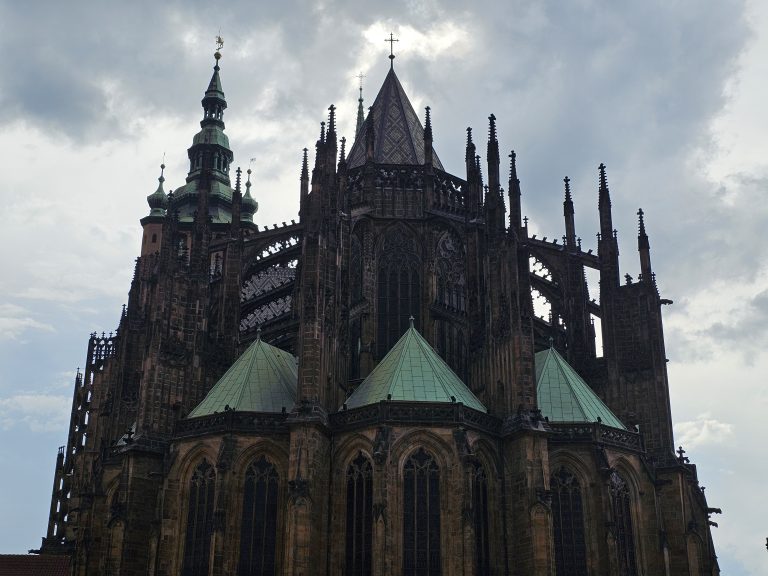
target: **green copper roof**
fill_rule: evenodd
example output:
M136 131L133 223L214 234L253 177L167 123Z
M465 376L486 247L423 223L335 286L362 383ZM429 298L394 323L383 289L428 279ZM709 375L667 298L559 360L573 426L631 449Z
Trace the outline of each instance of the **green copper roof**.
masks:
M377 366L346 401L347 408L352 408L372 404L384 400L389 396L392 401L452 402L451 396L458 402L474 409L486 412L486 408L416 330L412 325Z
M230 368L213 387L204 399L187 417L192 418L225 411L226 406L235 411L252 412L281 412L283 408L290 411L295 404L296 396L297 372L295 359L291 354L266 343L259 338L236 360Z
M555 349L551 348L535 354L535 361L538 405L543 415L553 422L595 422L599 419L604 425L625 429L625 427L589 386Z

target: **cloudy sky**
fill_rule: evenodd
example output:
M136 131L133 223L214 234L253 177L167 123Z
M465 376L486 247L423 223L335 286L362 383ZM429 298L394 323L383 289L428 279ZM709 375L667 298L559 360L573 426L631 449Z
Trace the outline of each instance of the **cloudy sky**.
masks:
M167 190L184 183L187 149L201 117L200 99L210 77L215 34L225 37L222 79L229 106L225 118L237 165L246 166L252 157L260 225L296 218L301 148L313 145L329 104L338 106L340 133L351 139L356 109L356 74L365 73L365 96L369 104L388 70L386 34L398 36L396 70L417 111L431 105L437 153L449 171L462 175L465 127L473 126L482 154L488 114L496 114L502 148L517 150L524 209L535 232L559 238L562 234L562 177L571 176L578 232L586 248L595 247L598 163L607 165L624 272L637 276L636 211L644 209L661 296L675 301L664 314L676 440L698 466L710 505L723 508L714 536L724 575L768 574L765 480L768 475L768 390L763 381L768 368L768 258L762 233L768 221L768 3L752 0L601 2L596 0L467 2L427 0L391 0L385 3L319 1L247 2L0 2L0 156L0 198L4 219L0 234L0 478L0 554L36 548L45 532L56 448L65 442L74 371L84 360L88 333L114 330L127 292L140 239L139 219L149 211L144 198L154 190L165 153Z

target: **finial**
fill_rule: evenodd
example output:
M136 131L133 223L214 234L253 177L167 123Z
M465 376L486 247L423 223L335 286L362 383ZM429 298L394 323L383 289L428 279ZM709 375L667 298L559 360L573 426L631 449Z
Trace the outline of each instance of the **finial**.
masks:
M431 108L427 105L425 108L426 117L425 118L425 127L424 132L426 137L427 135L431 140L432 136L431 113L430 115Z
M565 189L565 198L566 202L571 202L572 200L570 188L570 179L567 175L564 179Z
M606 189L606 191L608 187L607 182L606 172L606 168L605 164L601 163L599 166L600 180L600 188L602 189Z
M550 336L548 340L549 340L549 347L551 350L554 346L554 340L552 336Z
M346 138L342 136L341 140L340 157L339 161L345 161L346 159L345 154L345 150Z
M637 214L639 218L639 235L642 236L646 236L646 233L644 221L644 213L642 209L643 208L640 208L637 213Z
M261 332L262 330L260 324L257 328L256 332L257 336L257 341L260 341L261 339Z
M415 320L413 315L410 315L409 317L410 327L413 328L414 328L414 320Z
M331 104L328 109L329 111L328 134L334 133L334 135L336 131L335 118L335 105Z
M399 39L394 39L393 34L394 33L390 33L390 37L384 40L390 43L390 53L389 57L390 61L391 69L393 68L393 62L395 57L393 52L393 48L394 42L399 42Z
M476 167L478 174L482 181L482 172L480 160L480 155L476 155L475 157L475 161Z
M517 179L516 168L516 154L514 150L512 150L509 155L510 161L510 179Z
M215 40L216 44L216 50L214 54L214 57L216 61L216 65L215 68L218 69L218 62L222 56L220 51L223 47L224 43L223 39L220 34L217 35Z
M240 193L241 187L241 177L242 171L240 167L238 166L236 170L236 181L235 190Z
M496 123L496 118L494 114L492 114L488 117L489 121L489 142L497 142Z
M466 132L467 130L467 146L469 146L473 144L472 137L472 129L471 127L467 127Z
M251 186L251 180L250 182L252 171L250 167L249 167L247 171L246 191L248 194Z
M325 141L325 129L326 125L325 121L321 121L321 127L319 143L324 143Z

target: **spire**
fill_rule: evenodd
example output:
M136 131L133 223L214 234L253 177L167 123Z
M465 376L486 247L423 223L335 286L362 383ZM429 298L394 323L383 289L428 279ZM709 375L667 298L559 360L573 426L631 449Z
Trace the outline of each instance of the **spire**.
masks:
M355 133L357 135L359 134L363 125L364 121L363 94L363 80L364 76L361 71L358 75L359 83L359 92L358 105L356 126Z
M159 216L161 217L165 215L168 204L168 199L163 188L163 184L165 180L164 173L165 163L161 164L161 173L158 179L159 184L155 192L147 196L147 202L150 208L150 216Z
M345 150L346 140L346 138L345 137L342 137L340 141L341 145L339 163L346 162Z
M241 179L242 171L239 166L236 170L236 179L235 188L232 194L232 214L230 227L231 237L237 239L240 235L240 222L242 218L242 206Z
M493 113L488 117L489 123L489 133L487 149L488 177L489 188L494 195L498 196L500 187L499 168L500 159L499 158L499 147L497 138L496 123L496 118Z
M563 203L566 237L566 245L570 247L575 247L576 243L574 212L574 206L571 195L570 184L570 179L566 176L564 179L565 195L565 199Z
M651 282L653 278L651 265L649 240L646 232L644 220L644 213L642 209L639 209L637 213L639 221L638 248L641 266L641 279L645 282Z
M599 200L598 205L599 211L600 229L598 245L598 254L601 264L601 278L600 282L602 298L603 291L619 285L620 281L619 277L618 244L615 231L612 224L611 203L606 174L606 166L601 163L599 167Z
M472 128L468 126L466 130L467 134L467 138L465 160L466 160L467 170L468 174L475 166L475 162L476 148L473 142L472 137Z
M302 165L300 179L300 195L302 199L307 196L309 192L309 183L308 160L308 150L305 146L303 149Z

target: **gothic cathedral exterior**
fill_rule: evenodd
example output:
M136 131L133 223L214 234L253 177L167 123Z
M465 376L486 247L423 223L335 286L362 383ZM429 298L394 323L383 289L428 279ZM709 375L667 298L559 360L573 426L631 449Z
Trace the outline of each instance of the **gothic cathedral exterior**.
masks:
M250 176L235 170L222 116L226 107L217 51L214 72L203 99L201 128L189 149L189 171L185 184L166 194L162 172L142 223L144 239L125 307L115 334L91 335L85 371L77 374L68 439L57 459L50 518L42 553L71 555L72 575L515 576L540 575L711 576L719 573L710 530L709 509L694 465L674 450L660 300L641 211L638 243L641 276L621 282L605 166L599 166L599 253L583 252L574 227L574 209L567 178L564 203L565 235L561 244L530 236L520 208L521 189L513 152L505 202L494 116L489 117L485 178L471 130L467 128L465 176L447 174L434 149L429 107L422 125L392 67L366 116L359 100L356 137L348 152L337 137L334 106L321 130L311 171L306 148L301 171L299 221L262 228L252 221L258 207L250 192ZM584 269L599 271L599 302L591 298ZM534 296L549 302L549 317L534 314ZM596 349L596 318L602 335L602 355Z

